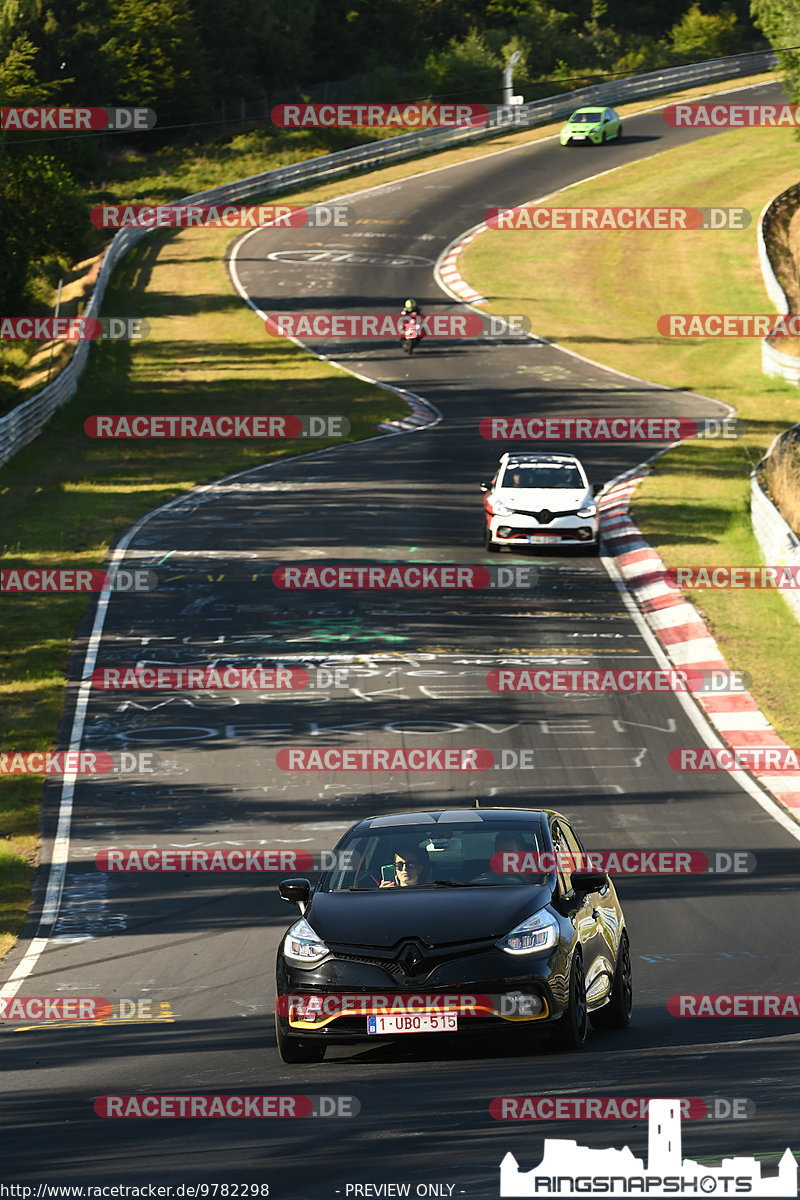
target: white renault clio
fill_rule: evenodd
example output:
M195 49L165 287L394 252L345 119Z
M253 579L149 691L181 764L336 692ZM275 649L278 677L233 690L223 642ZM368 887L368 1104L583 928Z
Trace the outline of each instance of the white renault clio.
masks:
M493 480L480 484L484 495L485 521L484 544L487 551L496 552L503 546L522 546L583 544L589 554L598 552L598 517L592 489L581 462L572 454L507 453L502 456Z

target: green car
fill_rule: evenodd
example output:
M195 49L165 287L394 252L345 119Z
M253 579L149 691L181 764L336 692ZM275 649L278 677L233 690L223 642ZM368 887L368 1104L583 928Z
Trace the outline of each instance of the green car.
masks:
M562 146L572 143L582 143L589 142L600 144L609 140L621 138L622 126L620 119L613 109L598 107L588 107L576 110L563 127L560 134L560 141Z

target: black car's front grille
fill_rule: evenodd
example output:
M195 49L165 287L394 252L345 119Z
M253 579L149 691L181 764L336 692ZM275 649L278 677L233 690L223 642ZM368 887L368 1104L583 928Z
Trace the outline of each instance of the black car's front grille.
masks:
M493 943L484 941L445 947L429 947L418 941L409 940L402 945L378 954L360 954L359 949L327 943L338 960L379 967L397 981L424 981L440 965L490 950Z

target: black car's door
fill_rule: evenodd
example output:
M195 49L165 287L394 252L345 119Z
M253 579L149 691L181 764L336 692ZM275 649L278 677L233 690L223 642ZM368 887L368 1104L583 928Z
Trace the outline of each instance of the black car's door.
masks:
M607 936L611 931L605 910L612 894L610 886L588 894L575 893L568 861L563 861L559 876L559 889L565 914L569 916L577 933L582 948L587 997L590 1007L607 998L613 976L614 962ZM551 830L555 852L564 851L580 866L584 849L570 825L565 820L554 820Z

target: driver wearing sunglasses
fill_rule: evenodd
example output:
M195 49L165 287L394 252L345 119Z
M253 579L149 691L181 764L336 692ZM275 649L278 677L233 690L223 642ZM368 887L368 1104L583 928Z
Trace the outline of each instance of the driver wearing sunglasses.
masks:
M394 853L395 881L382 881L379 887L413 887L419 885L424 871L429 862L427 852L412 844L411 845L395 846Z

